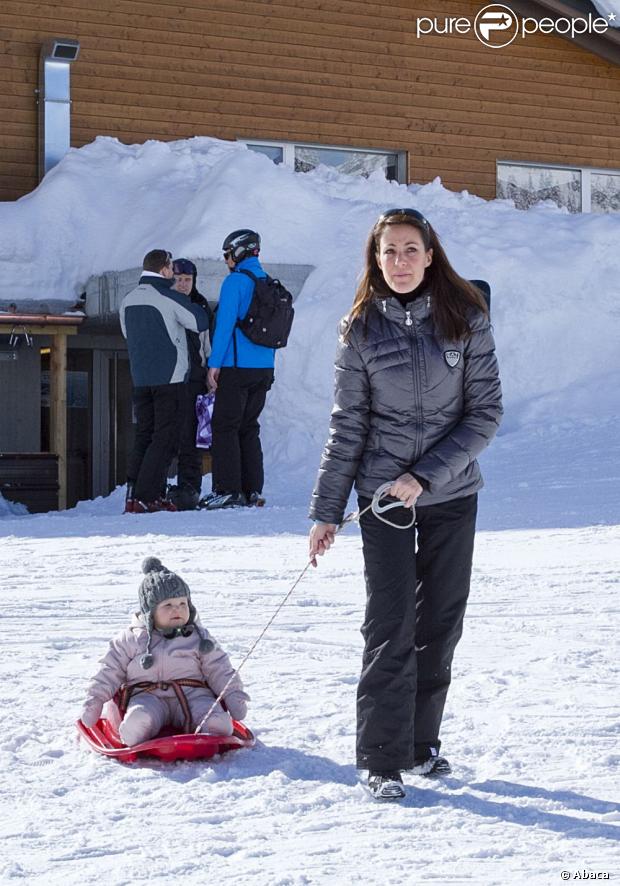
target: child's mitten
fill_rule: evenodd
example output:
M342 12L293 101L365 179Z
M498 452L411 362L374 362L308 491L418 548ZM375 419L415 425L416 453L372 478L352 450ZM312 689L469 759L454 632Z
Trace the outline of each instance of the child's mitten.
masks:
M85 704L80 718L86 727L90 728L94 727L100 718L103 706L103 703L99 701L90 701Z
M247 712L246 693L239 691L234 691L225 696L224 700L229 713L236 720L241 720L246 716Z

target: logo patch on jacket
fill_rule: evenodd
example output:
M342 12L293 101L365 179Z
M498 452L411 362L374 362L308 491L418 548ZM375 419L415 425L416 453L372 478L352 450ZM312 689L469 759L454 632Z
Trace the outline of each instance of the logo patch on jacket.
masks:
M449 350L444 352L444 357L448 366L452 368L456 367L459 362L461 357L461 353L457 350Z

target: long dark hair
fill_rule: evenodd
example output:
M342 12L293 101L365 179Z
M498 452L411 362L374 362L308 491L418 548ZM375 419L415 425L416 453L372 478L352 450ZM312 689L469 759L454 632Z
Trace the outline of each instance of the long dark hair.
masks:
M416 209L389 210L380 216L370 232L365 249L365 266L348 319L350 323L358 317L367 317L367 311L374 300L390 292L376 258L381 236L387 227L393 225L409 225L419 230L426 250L433 249L432 262L426 270L425 279L431 291L431 313L437 334L449 340L462 340L472 335L467 315L470 308L474 307L488 315L488 308L480 291L457 273L451 265L436 233L428 221Z

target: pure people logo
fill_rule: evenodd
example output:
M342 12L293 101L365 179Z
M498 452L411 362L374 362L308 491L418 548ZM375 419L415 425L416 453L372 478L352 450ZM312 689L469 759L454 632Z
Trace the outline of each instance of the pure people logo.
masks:
M487 46L494 48L502 48L510 44L516 37L518 33L518 18L508 7L498 4L482 8L477 15L474 21L474 31L478 39Z
M479 11L474 20L464 16L446 17L442 18L418 17L416 21L416 35L418 39L427 35L465 35L473 32L482 44L492 49L506 47L518 37L523 39L532 34L553 34L572 38L584 34L604 34L616 18L616 13L610 13L605 17L589 14L585 17L562 17L555 19L546 17L538 19L527 17L519 18L508 6L501 4L492 4L484 7Z

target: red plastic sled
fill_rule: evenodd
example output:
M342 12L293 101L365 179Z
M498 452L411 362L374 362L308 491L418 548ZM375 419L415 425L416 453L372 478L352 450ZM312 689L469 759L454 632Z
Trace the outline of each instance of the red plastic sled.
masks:
M155 738L131 747L124 745L117 731L117 725L121 720L115 703L107 702L107 717L102 717L92 729L84 725L81 720L76 720L76 726L81 736L95 752L128 763L142 756L156 757L164 761L207 759L221 753L246 747L252 747L255 743L255 735L241 722L233 720L234 731L231 736L201 733L197 734L173 734L172 730L166 728Z

